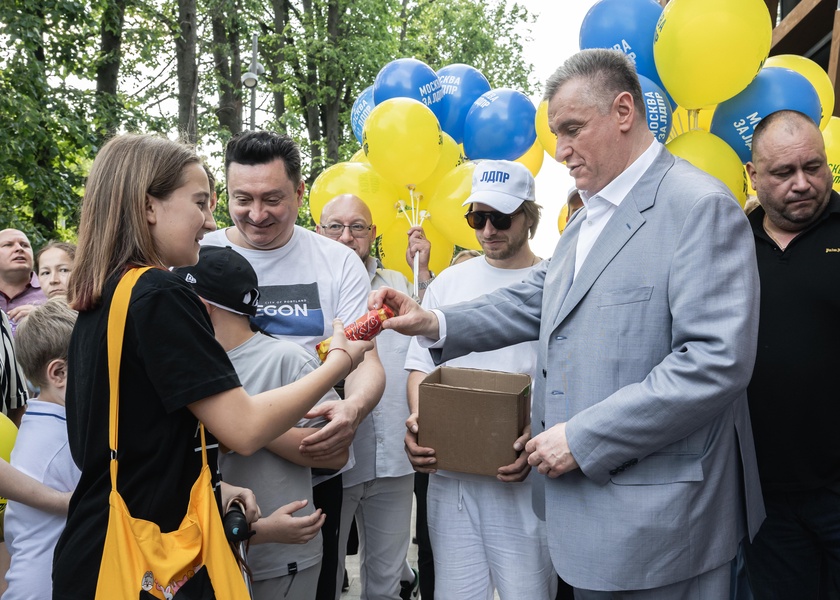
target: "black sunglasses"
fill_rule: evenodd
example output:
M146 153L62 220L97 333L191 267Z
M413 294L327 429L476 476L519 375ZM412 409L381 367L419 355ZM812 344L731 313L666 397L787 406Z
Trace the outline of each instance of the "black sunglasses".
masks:
M493 227L497 230L506 230L510 228L512 224L512 218L525 210L521 208L510 215L496 211L469 211L464 215L467 222L470 227L476 230L480 230L484 228L488 219Z

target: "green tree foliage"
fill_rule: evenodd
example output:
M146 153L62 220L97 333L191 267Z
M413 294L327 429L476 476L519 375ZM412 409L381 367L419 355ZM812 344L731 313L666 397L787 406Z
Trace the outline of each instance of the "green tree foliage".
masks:
M406 35L400 50L405 55L414 56L437 69L449 64L458 63L470 64L485 75L493 88L508 87L530 94L534 87L531 65L523 62L523 35L520 28L531 24L535 18L524 7L516 3L478 1L470 0L450 0L446 2L424 2L415 7L406 23Z
M19 228L30 234L34 244L63 233L63 229L74 222L80 189L94 141L87 126L88 114L83 92L74 84L85 75L86 67L80 59L88 45L91 22L82 2L41 2L32 1L4 3L0 7L1 38L4 48L0 60L0 220L6 226Z
M111 134L123 131L151 132L176 137L186 129L223 181L220 165L223 145L231 135L248 126L250 91L242 87L241 76L251 65L251 34L259 33L259 60L265 67L257 92L257 127L287 132L301 143L309 184L329 165L347 159L359 148L349 124L353 102L387 62L412 55L437 69L455 62L469 63L484 72L493 87L513 87L528 93L533 89L532 67L522 59L522 43L533 17L513 0L188 0L8 0L0 4L0 227L15 226L29 233L36 245L51 238L73 239L85 174L96 151ZM178 13L191 15L188 28ZM220 194L220 214L227 199ZM194 75L183 70L194 65Z

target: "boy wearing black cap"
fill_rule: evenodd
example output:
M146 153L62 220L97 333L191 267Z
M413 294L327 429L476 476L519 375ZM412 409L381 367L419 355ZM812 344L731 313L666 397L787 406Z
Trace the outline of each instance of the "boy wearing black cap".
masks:
M220 453L219 464L224 481L253 489L263 513L268 514L252 526L256 532L251 544L274 543L270 546L256 546L249 549L248 560L254 579L254 598L314 599L321 562L321 528L325 516L312 506L311 467L339 469L347 462L348 454L345 450L324 460L313 461L299 453L300 440L314 432L313 428L326 423L303 420L294 428L251 456L245 457L232 452ZM174 271L190 283L207 308L217 339L227 352L246 391L253 394L291 383L318 367L317 361L297 345L252 331L249 320L256 313L259 296L257 276L247 260L229 247L206 247L201 247L199 262L196 266L178 268ZM332 391L325 399L338 399Z

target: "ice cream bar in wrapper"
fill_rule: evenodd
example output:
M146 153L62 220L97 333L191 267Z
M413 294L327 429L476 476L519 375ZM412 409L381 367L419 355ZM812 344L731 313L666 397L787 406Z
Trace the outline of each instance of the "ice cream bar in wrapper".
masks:
M380 309L372 310L349 325L345 327L344 332L348 340L372 340L382 329L382 324L385 320L394 316L393 310L386 306L382 306ZM316 351L322 363L325 359L330 348L331 337L319 342L316 346Z

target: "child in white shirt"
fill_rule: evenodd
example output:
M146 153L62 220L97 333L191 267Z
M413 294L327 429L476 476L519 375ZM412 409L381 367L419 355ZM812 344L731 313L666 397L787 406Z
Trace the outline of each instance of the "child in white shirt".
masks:
M22 420L10 461L18 470L61 492L73 491L81 473L74 463L69 450L64 403L67 378L67 355L71 333L76 319L76 312L68 307L63 297L56 297L35 308L18 326L16 335L17 357L26 377L41 390L39 397L30 401ZM48 513L10 500L6 512L4 537L11 556L11 565L6 575L8 589L3 595L3 600L17 600L27 598L48 598L52 596L51 577L53 554L56 543L64 527L66 517Z

